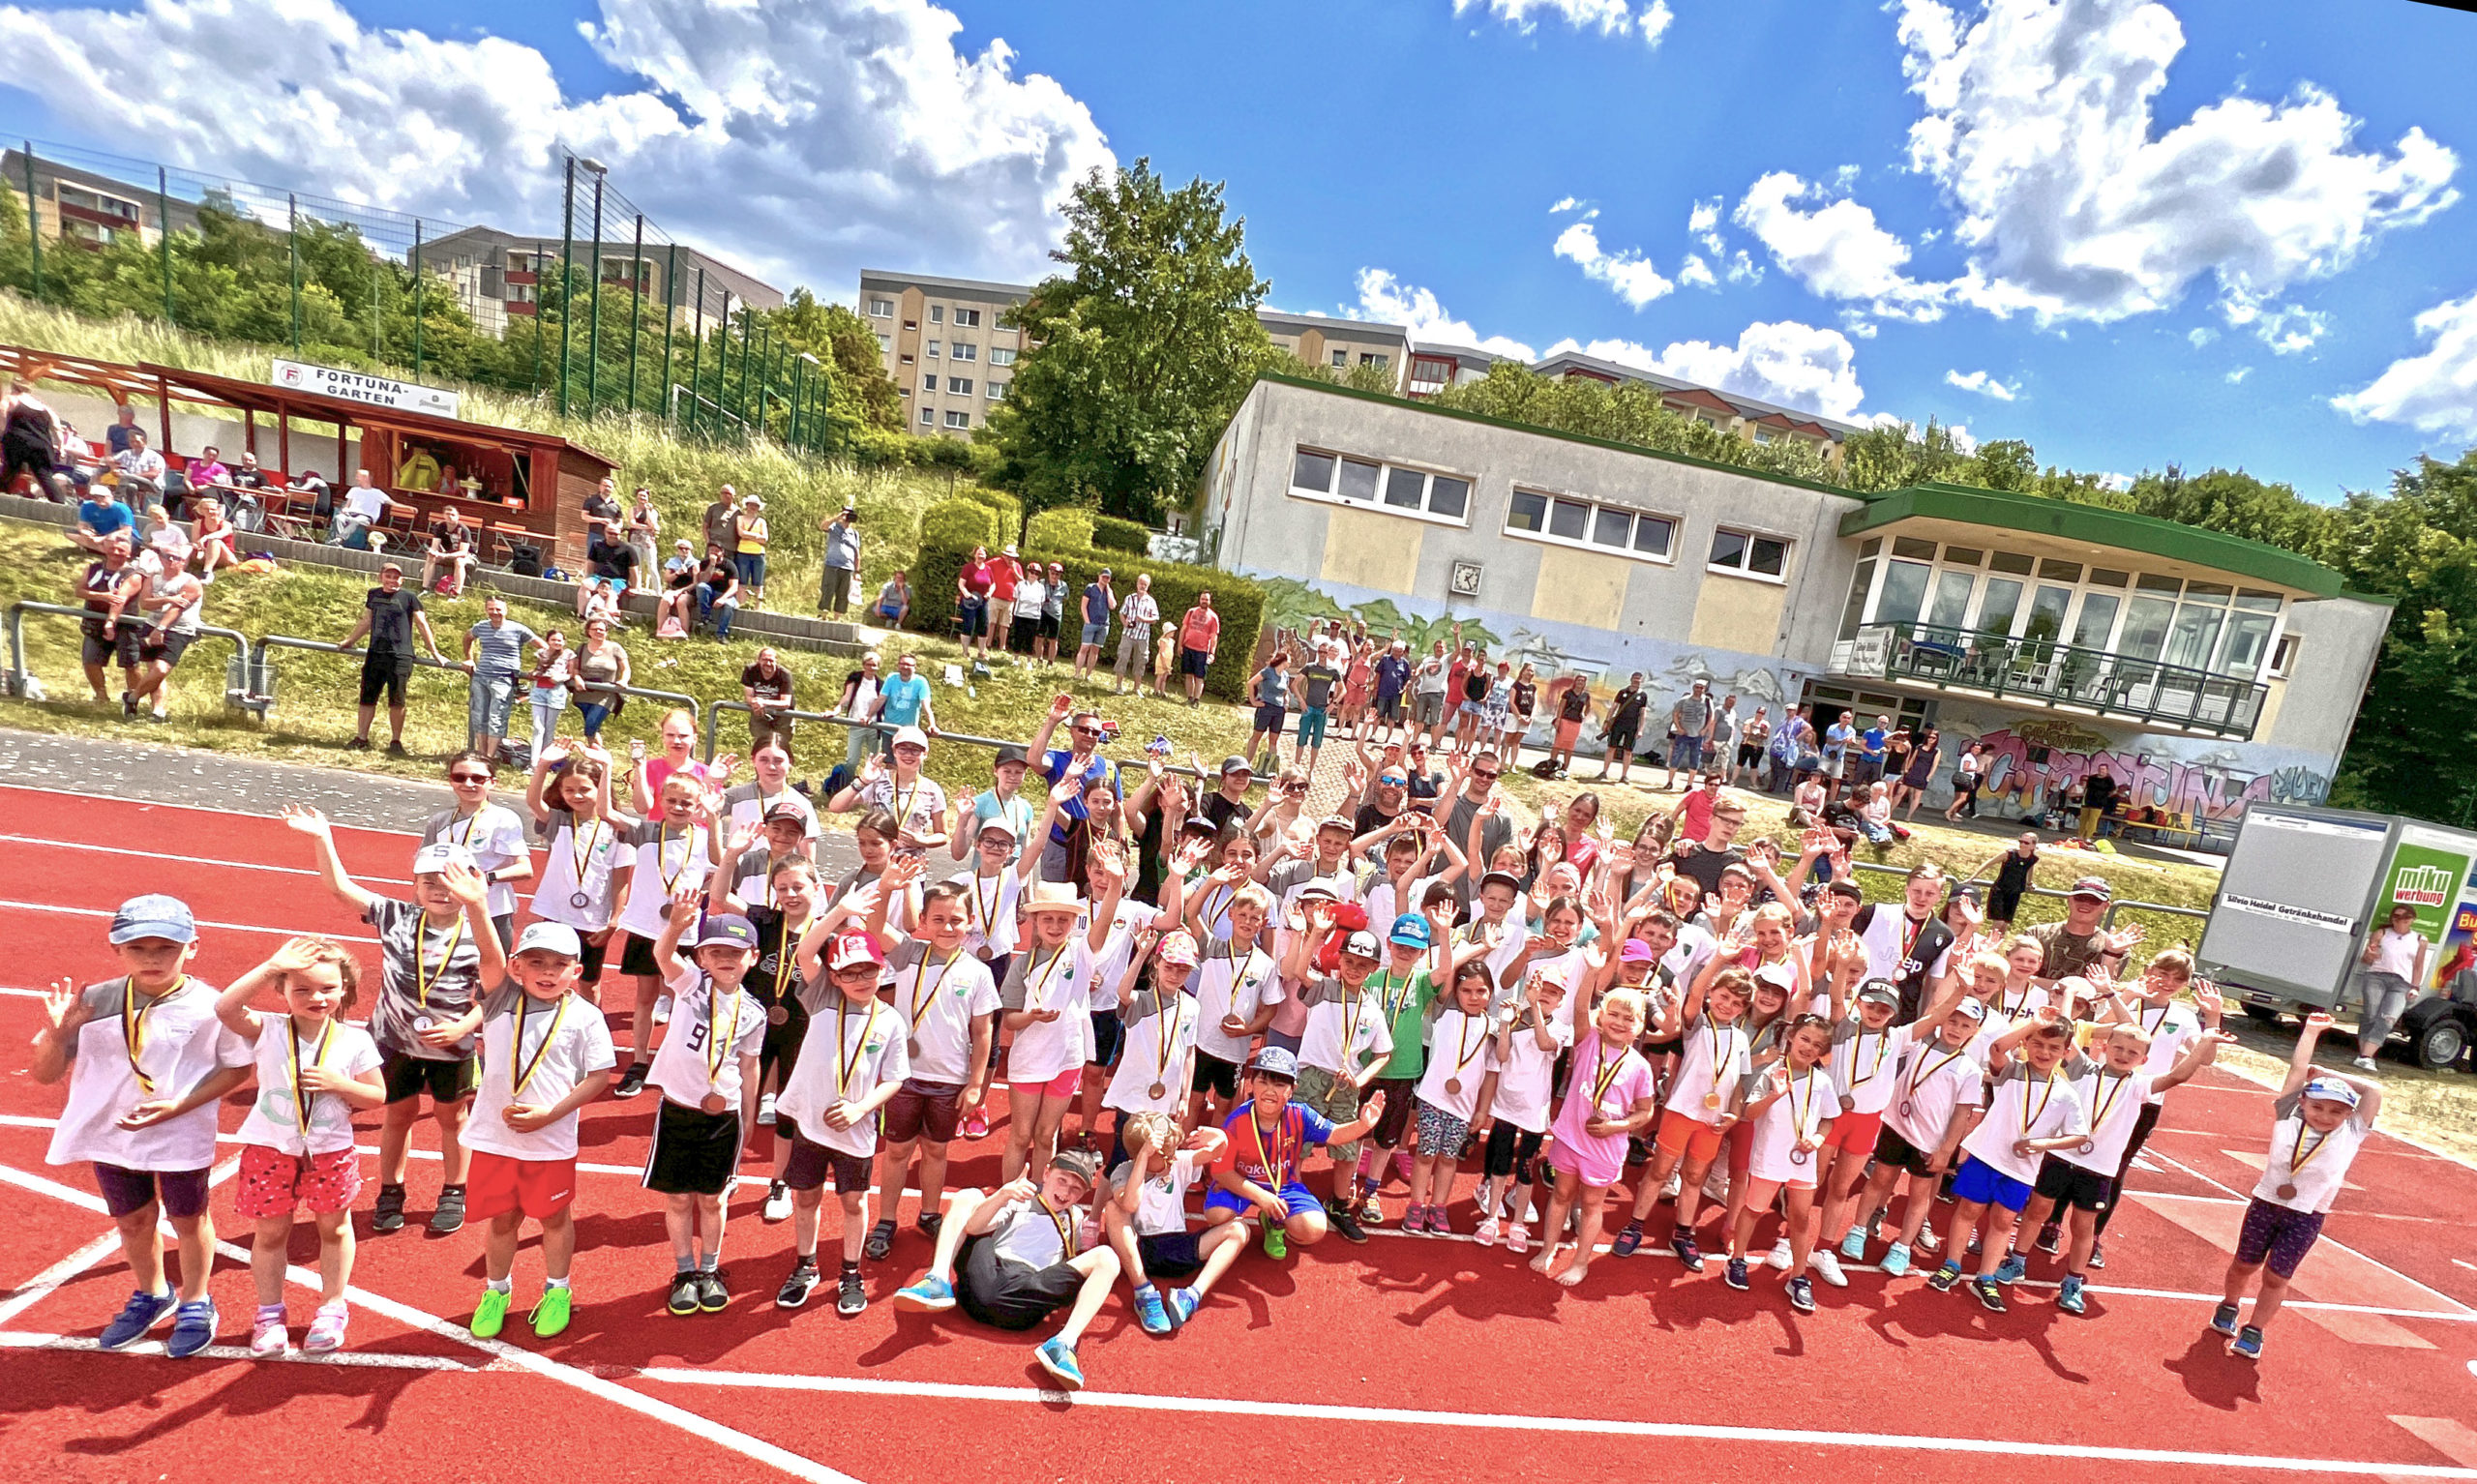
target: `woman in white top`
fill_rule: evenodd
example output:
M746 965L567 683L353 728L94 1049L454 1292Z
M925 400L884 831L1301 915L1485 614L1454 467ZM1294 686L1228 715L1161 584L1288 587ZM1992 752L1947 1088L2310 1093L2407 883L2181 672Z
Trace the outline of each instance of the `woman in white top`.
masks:
M2358 978L2362 1006L2357 1035L2358 1053L2353 1065L2364 1071L2377 1070L2373 1057L2388 1039L2392 1028L2418 988L2425 984L2432 946L2416 929L2416 909L2403 905L2395 905L2383 929L2370 935L2360 960L2364 966Z
M530 702L533 727L531 753L536 757L549 748L555 735L559 715L568 706L568 679L573 669L573 656L567 647L563 632L554 628L536 642L533 673L530 677Z

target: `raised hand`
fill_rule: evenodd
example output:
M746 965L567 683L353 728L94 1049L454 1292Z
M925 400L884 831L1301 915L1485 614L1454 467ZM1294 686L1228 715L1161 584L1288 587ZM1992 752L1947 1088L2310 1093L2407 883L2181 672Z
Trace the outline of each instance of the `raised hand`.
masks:
M88 1019L83 1009L79 989L74 980L63 978L53 981L44 994L44 1010L47 1027L55 1033L75 1030Z
M1054 723L1062 721L1072 712L1074 705L1073 697L1067 693L1058 693L1053 697L1048 709L1048 717Z
M646 759L647 750L642 740L631 740L628 746L629 756L632 763L642 763Z
M1070 777L1062 780L1049 790L1049 798L1062 809L1076 800L1084 789L1080 778Z
M440 874L442 886L460 902L469 905L482 904L486 901L489 883L487 877L474 869L452 861L444 867Z
M280 807L280 816L287 827L314 838L331 838L331 825L322 813L310 805L286 804Z

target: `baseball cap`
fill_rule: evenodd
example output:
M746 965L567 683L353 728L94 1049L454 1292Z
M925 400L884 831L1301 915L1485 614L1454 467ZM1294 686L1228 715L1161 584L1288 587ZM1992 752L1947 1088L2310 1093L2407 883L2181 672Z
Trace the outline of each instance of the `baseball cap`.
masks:
M796 806L786 803L779 803L768 808L763 815L761 822L768 825L779 822L789 822L806 825L808 816Z
M1161 962L1181 966L1191 966L1197 962L1198 952L1193 937L1183 931L1175 931L1163 936L1156 947L1155 956Z
M1090 1151L1080 1149L1067 1149L1053 1155L1048 1163L1048 1171L1069 1172L1084 1182L1088 1189L1096 1188L1098 1178L1099 1157Z
M1975 999L1964 997L1958 1001L1955 1008L1954 1013L1973 1022L1983 1022L1987 1012L1984 1003Z
M884 960L875 941L866 934L849 933L836 935L831 942L828 953L829 971L837 971L859 965L881 965Z
M518 937L514 951L517 956L529 951L545 952L574 960L582 958L582 941L575 929L565 924L546 921L538 921L527 926Z
M1251 1073L1297 1082L1299 1065L1294 1053L1284 1048L1268 1046L1257 1053L1249 1061L1246 1069Z
M1337 902L1340 898L1339 879L1332 876L1318 876L1301 883L1297 892L1295 900L1302 904L1310 898L1318 898Z
M2113 889L2105 878L2094 876L2088 876L2075 880L2068 895L2072 897L2088 897L2103 902L2111 902Z
M1347 835L1355 834L1354 823L1350 818L1337 814L1326 816L1318 822L1317 828L1319 832L1328 828L1340 829Z
M916 726L905 726L894 732L889 744L890 750L908 745L917 746L926 751L930 742L926 733Z
M1862 1002L1869 1001L1896 1005L1900 998L1899 989L1892 980L1878 977L1866 980L1860 988L1856 998Z
M441 842L419 847L413 859L412 869L415 876L441 873L451 865L460 866L469 870L476 869L477 863L471 851L460 844Z
M115 911L109 932L109 942L116 946L146 938L160 938L185 944L196 940L194 918L189 905L167 894L147 894L128 900Z
M1825 886L1824 891L1829 894L1842 896L1864 904L1864 891L1852 880L1844 878L1836 878Z
M1226 777L1235 773L1253 774L1254 770L1251 763L1243 757L1234 755L1226 757L1219 770L1220 774Z
M697 941L699 947L720 943L755 950L760 946L757 934L752 924L743 916L732 914L708 915L704 920Z
M1003 815L992 816L979 822L974 832L974 838L993 833L1001 834L1011 841L1021 839L1013 822Z
M1397 916L1391 926L1388 936L1391 943L1400 946L1421 949L1431 946L1432 938L1430 925L1424 917L1417 913L1406 912Z
M1382 946L1374 934L1363 929L1351 934L1344 943L1342 953L1366 958L1372 962L1382 957Z
M2353 1109L2359 1105L2360 1095L2352 1085L2331 1079L2317 1077L2308 1082L2303 1090L2303 1097L2338 1102Z
M1498 871L1490 871L1482 876L1478 883L1478 888L1483 889L1492 884L1503 884L1519 895L1522 889L1520 878L1508 873Z
M1022 747L1010 744L998 749L992 762L993 770L1011 763L1028 765L1028 756Z
M1619 958L1622 963L1655 963L1656 956L1649 944L1639 939L1628 938L1619 949Z

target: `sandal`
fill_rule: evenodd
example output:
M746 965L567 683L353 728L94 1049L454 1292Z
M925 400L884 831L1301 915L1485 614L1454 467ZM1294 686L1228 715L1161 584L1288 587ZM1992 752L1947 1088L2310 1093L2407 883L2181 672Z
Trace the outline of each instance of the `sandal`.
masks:
M896 1223L889 1218L874 1223L866 1237L863 1250L864 1258L874 1261L882 1261L890 1257L892 1242L896 1232Z

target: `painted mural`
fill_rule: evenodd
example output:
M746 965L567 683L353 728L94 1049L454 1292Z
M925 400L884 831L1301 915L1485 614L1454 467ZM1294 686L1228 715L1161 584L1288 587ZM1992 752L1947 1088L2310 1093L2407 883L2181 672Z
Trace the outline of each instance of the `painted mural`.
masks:
M1930 801L1949 801L1953 759L1973 739L1994 749L1980 804L1982 814L2025 815L2042 811L2050 793L2060 793L2105 763L2108 772L2131 792L2133 802L2215 819L2231 819L2254 799L2319 804L2328 795L2332 759L2266 745L2139 732L2113 738L2077 718L2028 718L1948 700L1935 718L1943 736L1944 761Z

